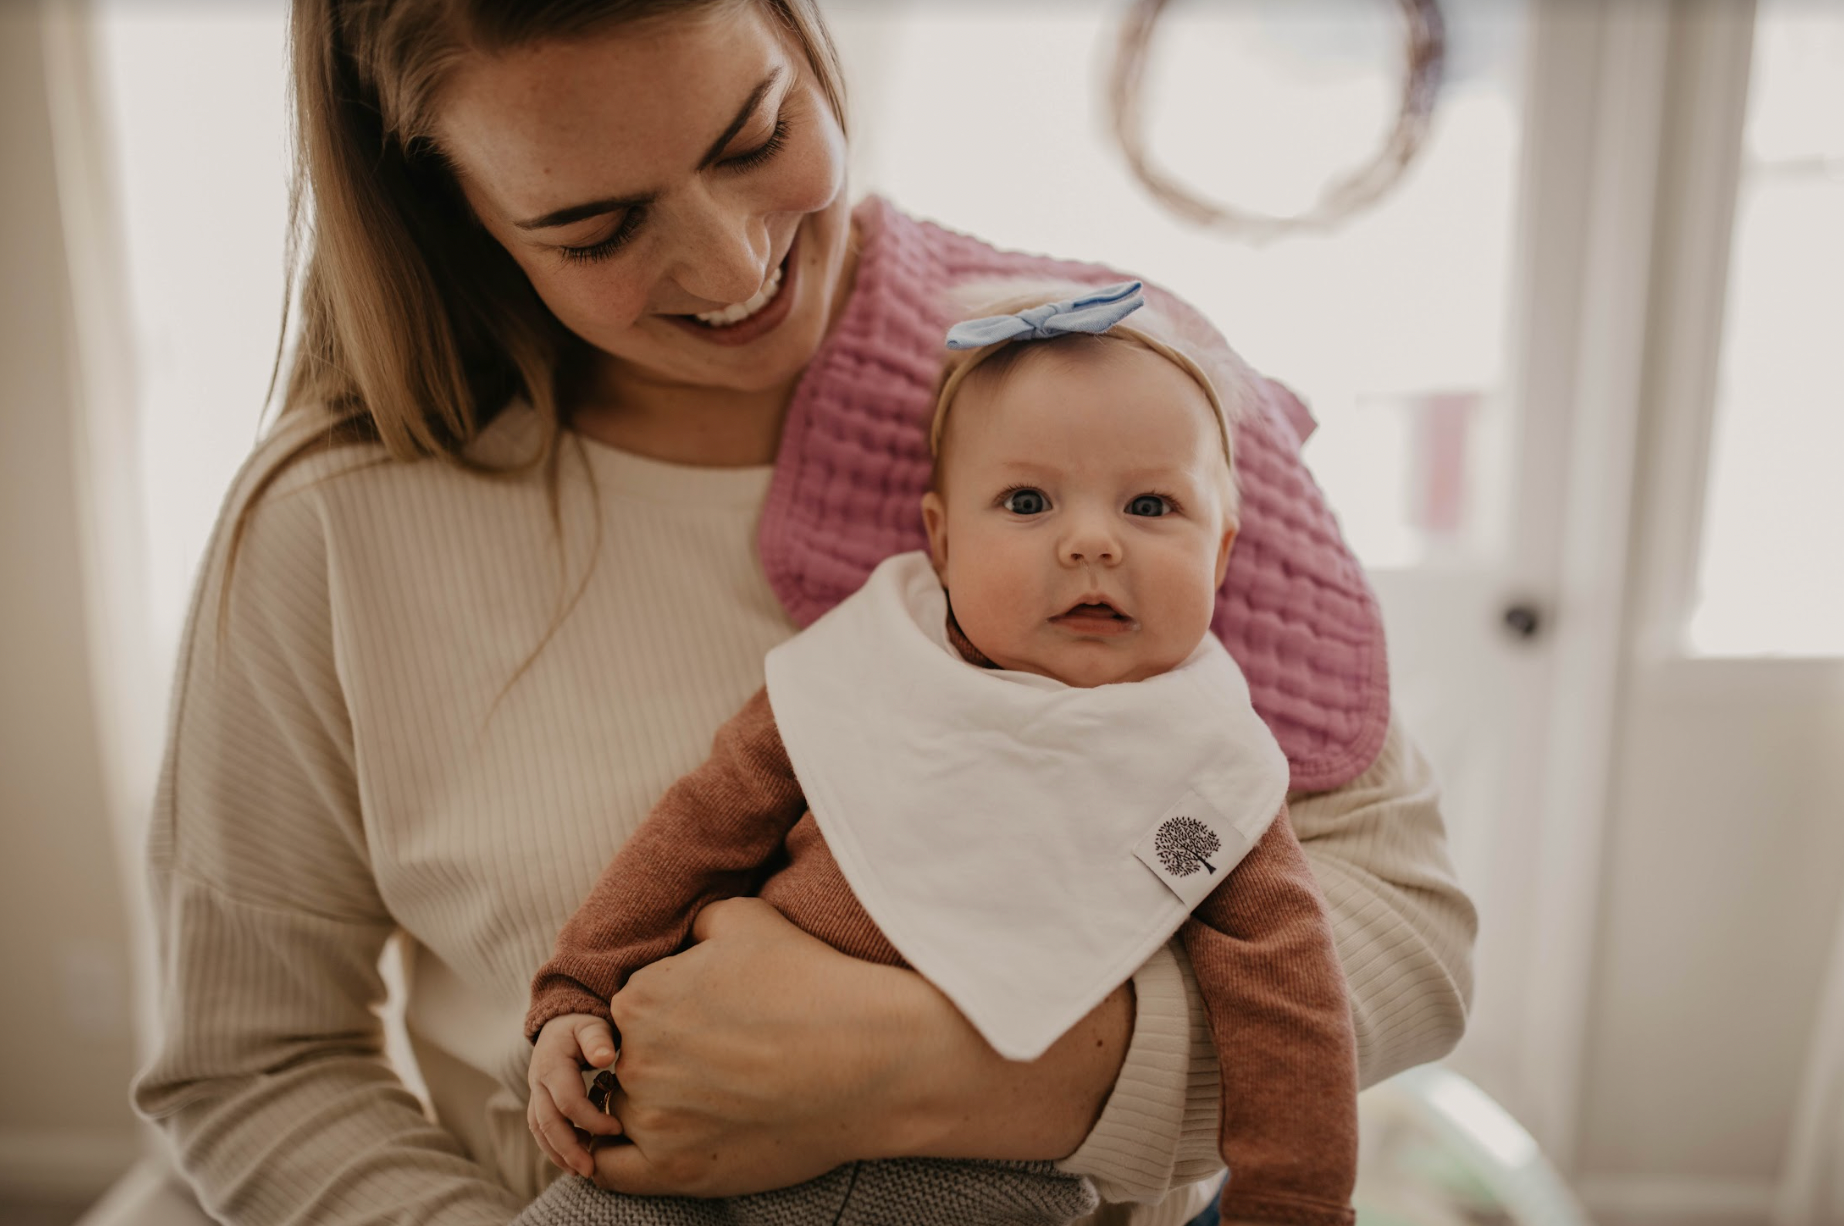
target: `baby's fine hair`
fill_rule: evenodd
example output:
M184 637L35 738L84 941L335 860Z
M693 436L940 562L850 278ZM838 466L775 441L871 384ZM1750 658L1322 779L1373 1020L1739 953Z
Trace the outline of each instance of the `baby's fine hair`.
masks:
M1182 369L1203 391L1217 423L1227 475L1227 508L1232 518L1239 518L1239 493L1235 464L1235 424L1246 410L1252 391L1252 375L1227 348L1213 365L1219 371L1216 379L1206 369L1200 353L1181 333L1170 318L1149 301L1126 319L1101 333L1077 333L1046 340L1010 340L966 350L947 350L939 381L927 444L938 468L950 408L969 377L979 370L981 379L1002 379L1031 352L1111 343L1132 345L1155 353ZM1093 287L1073 282L1008 280L965 283L950 290L948 300L952 319L962 320L1012 314L1091 292Z

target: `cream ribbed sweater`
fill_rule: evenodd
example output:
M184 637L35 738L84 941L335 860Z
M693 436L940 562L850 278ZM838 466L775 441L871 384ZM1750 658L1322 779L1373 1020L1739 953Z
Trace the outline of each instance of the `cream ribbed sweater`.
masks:
M682 468L587 444L565 453L560 548L538 477L492 481L433 463L390 465L355 449L294 467L263 499L237 557L227 623L217 621L229 535L222 523L209 551L176 683L169 742L150 840L165 1032L134 1098L166 1131L208 1210L234 1223L505 1222L552 1174L524 1128L526 987L559 929L660 794L708 753L711 735L762 683L762 655L794 632L756 559L754 530L772 470ZM1328 900L1353 1002L1365 1082L1448 1051L1462 1030L1474 917L1449 868L1433 782L1421 757L1394 728L1376 764L1337 793L1291 797L1294 822ZM1136 976L1137 1022L1126 1065L1099 1124L1066 1166L1092 1176L1111 1201L1148 1201L1217 1170L1217 1077L1198 993L1183 962L1168 950ZM409 946L408 1028L439 1124L430 1122L381 1056L379 950L400 929ZM483 460L526 454L536 426L529 411L513 409L480 440ZM1210 1198L1207 1184L1132 1212L1103 1210L1106 1221L1181 1222ZM559 624L560 575L581 598Z

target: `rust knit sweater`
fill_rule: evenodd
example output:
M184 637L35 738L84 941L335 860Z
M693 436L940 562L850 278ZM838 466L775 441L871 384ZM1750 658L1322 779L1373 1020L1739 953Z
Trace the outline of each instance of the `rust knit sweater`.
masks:
M1179 929L1197 977L1221 1070L1220 1150L1231 1175L1220 1203L1223 1218L1323 1226L1350 1226L1357 1148L1355 1043L1344 983L1319 891L1283 808L1261 840ZM682 948L699 909L721 898L757 894L803 930L847 954L883 964L906 965L853 895L803 798L763 689L717 732L709 759L671 788L601 876L591 893L559 934L554 955L535 975L525 1029L530 1039L552 1018L577 1012L609 1018L608 1002L633 972ZM969 662L991 666L951 623L951 636Z

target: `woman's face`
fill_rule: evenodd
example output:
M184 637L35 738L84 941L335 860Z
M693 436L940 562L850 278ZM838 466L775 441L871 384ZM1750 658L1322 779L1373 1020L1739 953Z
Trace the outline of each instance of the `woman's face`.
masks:
M616 360L622 376L657 383L758 391L795 379L817 349L845 292L849 233L843 132L803 54L752 2L718 4L691 15L633 23L584 40L540 44L458 67L442 94L436 134L478 219L522 267L542 300L573 333Z

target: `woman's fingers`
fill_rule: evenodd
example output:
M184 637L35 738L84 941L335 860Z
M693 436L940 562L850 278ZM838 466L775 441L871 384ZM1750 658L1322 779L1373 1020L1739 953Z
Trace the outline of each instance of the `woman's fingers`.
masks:
M670 1191L654 1186L651 1169L638 1147L630 1142L598 1147L594 1155L594 1171L591 1177L597 1186L605 1190L633 1195L659 1195Z
M593 1181L604 1190L639 1196L680 1195L696 1195L699 1186L690 1179L686 1170L668 1171L655 1164L638 1145L626 1140L599 1146L595 1149Z

